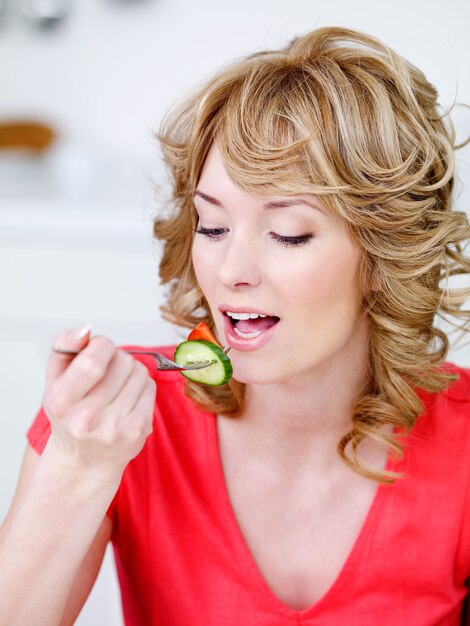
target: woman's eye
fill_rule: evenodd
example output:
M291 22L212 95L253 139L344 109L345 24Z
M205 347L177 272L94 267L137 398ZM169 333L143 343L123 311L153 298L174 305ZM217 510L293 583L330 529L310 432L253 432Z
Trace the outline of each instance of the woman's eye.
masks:
M210 229L199 226L195 229L196 234L200 234L208 237L209 238L216 239L222 236L227 230L228 229L220 228L216 228Z
M313 234L308 234L300 236L284 236L271 232L270 235L277 241L284 245L289 246L297 246L301 245L306 244L313 238Z

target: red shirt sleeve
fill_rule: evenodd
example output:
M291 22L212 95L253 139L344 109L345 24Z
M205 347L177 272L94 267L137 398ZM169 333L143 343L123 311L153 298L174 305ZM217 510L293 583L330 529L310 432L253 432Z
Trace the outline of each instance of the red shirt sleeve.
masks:
M43 451L51 433L51 429L49 420L43 408L41 408L37 414L31 426L27 432L27 439L32 448L40 455Z

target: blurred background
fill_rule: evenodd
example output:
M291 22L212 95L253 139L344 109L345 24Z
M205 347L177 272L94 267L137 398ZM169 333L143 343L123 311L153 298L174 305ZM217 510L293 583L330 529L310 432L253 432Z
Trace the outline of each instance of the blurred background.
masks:
M160 320L158 308L163 296L157 277L159 250L151 239L151 221L165 196L166 184L153 134L167 108L220 65L246 53L287 43L292 37L319 26L338 25L360 29L379 37L423 70L440 92L442 105L449 106L455 101L470 103L469 41L470 5L466 0L449 0L443 5L415 0L380 3L373 0L314 2L310 0L240 0L234 3L209 0L0 0L0 382L2 399L0 453L1 480L0 517L5 516L15 485L25 443L24 434L41 402L44 366L53 337L61 329L91 321L94 333L104 333L118 343L140 343L150 345L180 341L184 334ZM122 622L112 560L108 552L99 580L78 622L81 626L120 626ZM468 211L470 196L470 148L457 152L457 208ZM470 135L470 111L458 106L453 115L460 141ZM454 346L450 358L460 364L470 366L470 346Z

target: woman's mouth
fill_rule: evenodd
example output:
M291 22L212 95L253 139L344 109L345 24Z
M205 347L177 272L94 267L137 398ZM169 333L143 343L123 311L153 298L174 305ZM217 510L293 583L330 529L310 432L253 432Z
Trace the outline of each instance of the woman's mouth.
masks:
M280 321L279 317L270 315L247 312L233 312L229 310L224 312L225 326L225 332L227 341L231 347L241 350L251 350L256 349L264 345L271 337L275 328Z

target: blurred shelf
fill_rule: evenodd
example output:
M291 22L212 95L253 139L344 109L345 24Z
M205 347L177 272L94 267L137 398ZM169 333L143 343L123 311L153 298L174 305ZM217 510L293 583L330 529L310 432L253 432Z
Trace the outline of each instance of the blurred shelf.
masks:
M115 209L111 206L84 203L80 202L74 203L55 200L19 201L0 198L0 242L4 245L35 245L59 246L86 243L87 246L99 244L113 247L141 245L152 240L152 216L145 216L143 210L135 207Z

